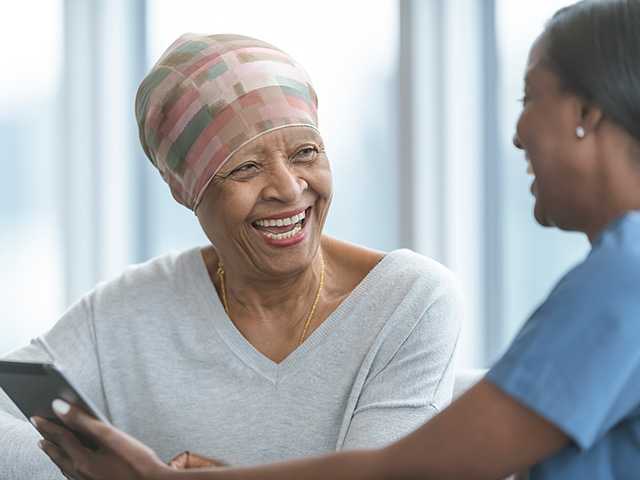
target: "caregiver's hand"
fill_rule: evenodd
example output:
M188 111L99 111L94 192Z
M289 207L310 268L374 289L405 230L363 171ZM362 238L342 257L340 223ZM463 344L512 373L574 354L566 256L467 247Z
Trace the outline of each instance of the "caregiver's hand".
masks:
M67 477L80 480L142 480L163 478L167 471L171 469L163 463L151 449L124 433L89 416L79 409L61 400L53 401L53 411L67 427L87 435L99 446L95 452L83 446L72 432L42 418L33 419L35 425L44 438L40 445L43 450Z

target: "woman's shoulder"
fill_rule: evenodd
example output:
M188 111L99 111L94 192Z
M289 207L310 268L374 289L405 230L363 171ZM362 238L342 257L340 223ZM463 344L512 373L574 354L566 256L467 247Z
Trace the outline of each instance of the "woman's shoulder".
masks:
M459 289L457 281L453 273L445 266L433 259L419 254L408 249L398 249L387 253L334 239L327 239L324 245L326 251L330 251L333 261L339 263L344 277L351 279L351 284L353 288L363 282L367 283L367 289L371 291L378 288L388 289L393 284L394 290L409 293L413 291L419 292L426 302L431 297L449 293L458 294Z
M348 276L363 278L385 257L385 253L377 250L368 248L348 242L324 236L322 246L326 261L335 264L342 272Z
M385 367L404 344L406 354L412 356L417 352L432 351L434 345L438 345L438 351L448 358L455 348L461 326L464 303L458 283L450 270L435 260L407 249L394 250L387 253L371 251L362 247L349 245L341 249L343 262L349 265L355 265L363 270L369 268L364 277L351 294L350 301L354 308L348 310L353 319L344 323L346 329L368 330L375 333L374 347L377 351L372 371L377 371Z
M386 256L388 272L393 276L400 277L420 278L422 281L434 284L438 284L451 285L456 283L456 278L452 271L443 264L432 258L415 252L409 249L404 248L391 251Z
M396 296L402 297L402 302L414 304L423 308L428 308L435 303L442 304L449 304L456 307L463 303L463 297L459 283L452 271L434 259L417 253L408 249L398 249L388 253L375 270L375 283L389 295L394 291Z

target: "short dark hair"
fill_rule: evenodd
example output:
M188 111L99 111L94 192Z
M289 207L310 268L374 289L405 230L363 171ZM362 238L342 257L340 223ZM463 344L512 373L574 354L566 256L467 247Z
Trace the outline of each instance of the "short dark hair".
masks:
M584 0L557 11L547 24L542 36L545 60L552 71L559 76L562 87L599 106L605 115L640 141L640 0Z

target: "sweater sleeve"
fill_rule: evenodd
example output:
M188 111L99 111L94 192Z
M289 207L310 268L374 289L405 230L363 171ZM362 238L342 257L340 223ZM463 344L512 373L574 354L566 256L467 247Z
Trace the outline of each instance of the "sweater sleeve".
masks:
M354 412L342 449L353 449L382 447L408 434L430 419L450 403L454 384L454 357L460 330L461 298L456 286L450 284L431 304L385 366L366 381Z
M50 362L54 360L70 379L103 413L107 414L105 397L102 385L94 332L90 295L72 306L52 328L39 339L33 340L29 345L3 356L4 360L35 362ZM63 476L54 464L38 449L37 442L41 436L0 388L0 477L4 480L64 480ZM44 341L55 358L51 358L42 345Z

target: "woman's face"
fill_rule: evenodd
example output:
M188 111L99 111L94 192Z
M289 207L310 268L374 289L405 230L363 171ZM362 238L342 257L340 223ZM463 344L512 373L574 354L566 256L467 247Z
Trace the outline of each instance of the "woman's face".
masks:
M576 128L581 125L583 107L580 99L563 90L559 79L543 62L543 41L538 39L531 50L527 67L522 111L518 120L514 140L516 147L525 151L525 156L535 177L530 190L535 197L534 217L542 226L554 226L569 230L583 230L593 200L595 160L589 139L579 139L576 134Z
M287 127L263 135L241 148L220 170L207 189L196 213L203 229L216 248L228 271L234 268L253 269L254 273L271 275L295 273L309 265L319 247L322 231L332 196L332 179L330 167L321 137L314 129L306 127Z

